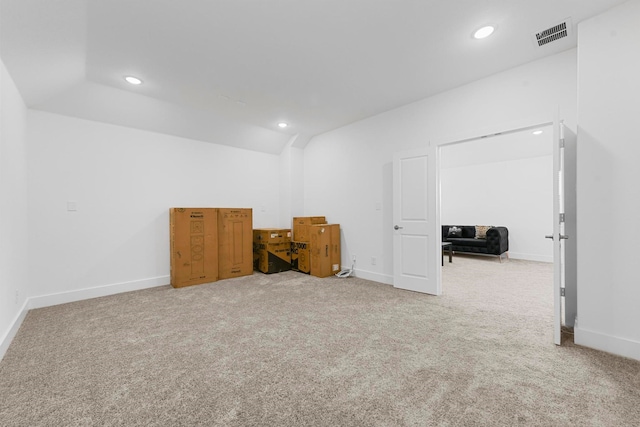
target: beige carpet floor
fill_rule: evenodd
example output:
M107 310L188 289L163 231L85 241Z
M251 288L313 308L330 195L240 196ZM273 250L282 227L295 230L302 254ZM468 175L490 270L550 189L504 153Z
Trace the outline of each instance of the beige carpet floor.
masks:
M636 426L640 425L640 362L575 346L569 340L561 348L552 344L551 264L512 260L500 263L494 258L457 256L443 267L444 295L436 297L398 290L390 286L360 279L317 278L293 272L270 275L260 274L181 289L166 286L30 311L0 365L0 426Z

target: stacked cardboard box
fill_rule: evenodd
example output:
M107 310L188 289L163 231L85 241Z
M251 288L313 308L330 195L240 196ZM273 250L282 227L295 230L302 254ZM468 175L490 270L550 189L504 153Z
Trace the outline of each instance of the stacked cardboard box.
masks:
M293 217L293 240L291 244L292 270L298 271L309 274L311 270L311 256L310 233L310 227L313 225L322 224L326 224L326 218L323 216L314 216L310 217Z
M218 215L219 245L219 278L222 279L244 276L252 274L253 270L252 229L252 209L218 208Z
M252 274L252 209L213 208L170 208L170 240L171 284L174 288L212 282L222 279Z
M309 227L313 225L320 224L326 224L327 222L325 216L314 216L310 217L293 217L293 240L297 242L310 242L310 231Z
M311 261L310 270L311 275L319 277L327 277L336 274L341 270L340 266L341 262L340 243L340 228L339 224L326 224L322 225L314 225L310 227L310 257Z
M268 274L291 270L291 229L284 229L267 228L263 229L253 229L253 243L254 269Z
M301 272L308 274L310 273L310 242L305 242L291 241L291 265L293 270Z
M170 208L170 241L171 283L173 287L181 287L210 282L218 280L218 245L217 208Z

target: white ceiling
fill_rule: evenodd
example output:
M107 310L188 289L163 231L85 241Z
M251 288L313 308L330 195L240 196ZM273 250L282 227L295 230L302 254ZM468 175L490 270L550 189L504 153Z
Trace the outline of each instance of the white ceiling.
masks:
M302 147L310 137L551 54L576 46L576 24L625 0L284 0L0 0L0 55L29 107L78 117L277 154L290 140ZM542 47L534 45L533 34L554 25L570 17L574 26L573 35ZM493 36L483 40L472 39L473 31L486 24L498 26ZM138 75L145 83L133 87L124 81L124 75ZM276 126L280 120L291 125L283 131Z

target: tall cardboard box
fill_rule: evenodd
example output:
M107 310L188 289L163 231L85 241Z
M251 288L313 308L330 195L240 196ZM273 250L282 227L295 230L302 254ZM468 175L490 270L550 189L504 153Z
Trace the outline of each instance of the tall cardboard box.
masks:
M312 225L321 224L326 224L326 218L323 216L316 216L312 217L293 217L293 240L299 242L310 242L310 231L309 227Z
M310 242L303 242L291 241L291 262L292 270L302 272L308 274L310 273Z
M332 268L332 274L335 274L341 271L341 247L340 228L339 224L334 224L330 226L331 238L331 249L330 260Z
M218 277L218 227L217 208L170 208L170 275L171 285L175 288L217 281Z
M253 236L254 269L268 274L291 270L291 229L280 229L268 228L266 229L253 229Z
M219 258L219 279L231 278L249 275L253 274L252 215L252 208L218 208L218 226Z
M311 262L310 271L311 275L319 277L327 277L340 272L340 239L339 224L326 224L324 225L316 225L310 226L311 252Z

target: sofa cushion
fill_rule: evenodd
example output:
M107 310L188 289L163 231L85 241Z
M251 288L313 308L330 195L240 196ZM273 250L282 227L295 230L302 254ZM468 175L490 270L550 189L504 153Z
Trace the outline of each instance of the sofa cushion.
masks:
M489 229L493 227L491 226L484 226L476 225L475 228L475 239L486 239L486 234Z
M455 251L455 246L480 247L486 247L487 241L483 239L467 238L448 238L447 241L451 242Z
M450 226L447 236L449 238L454 237L458 237L458 238L462 237L462 230L460 227L452 226L451 228Z
M471 239L475 238L475 226L461 226L462 230L462 237L465 238L471 238Z

